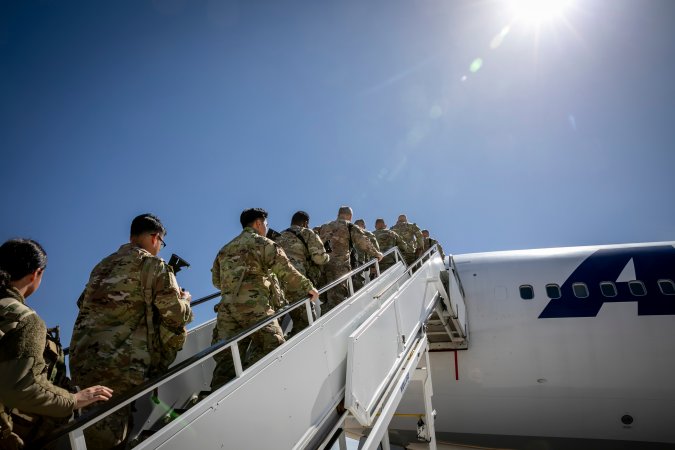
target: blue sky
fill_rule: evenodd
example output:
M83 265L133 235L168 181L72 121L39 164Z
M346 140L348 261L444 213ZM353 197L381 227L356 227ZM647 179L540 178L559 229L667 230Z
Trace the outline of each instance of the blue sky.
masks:
M270 226L283 230L296 209L309 211L314 226L333 219L340 204L349 204L371 229L377 216L392 224L400 212L432 232L449 253L574 245L670 240L675 237L674 169L675 99L675 3L665 0L576 0L560 16L535 25L516 20L507 0L458 1L211 1L155 0L114 1L6 0L0 4L0 143L4 172L0 182L5 202L0 239L24 235L42 242L50 257L42 288L28 300L49 325L60 324L67 343L77 312L75 302L95 264L128 240L129 222L138 213L155 212L168 227L166 260L173 251L193 263L178 279L196 298L213 292L209 271L217 250L239 232L238 214L246 207L265 207L270 213ZM199 309L199 320L211 315L208 305Z

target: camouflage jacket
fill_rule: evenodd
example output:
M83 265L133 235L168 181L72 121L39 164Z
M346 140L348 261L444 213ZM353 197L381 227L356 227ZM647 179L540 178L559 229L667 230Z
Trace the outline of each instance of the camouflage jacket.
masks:
M25 300L16 289L10 288L0 293L0 329L4 335L0 339L0 407L16 408L25 413L54 417L68 417L75 409L75 398L73 394L51 383L48 379L46 371L47 366L43 357L47 332L45 324L33 310L25 305Z
M423 251L424 242L424 238L419 227L414 223L402 222L398 222L390 229L401 236L408 246L408 251L410 253Z
M378 242L374 234L367 230L363 230L366 236L373 246L379 251L381 250ZM369 259L366 253L362 251L357 249L357 259L360 265L366 263Z
M124 244L114 253L105 258L93 269L88 283L78 302L79 313L74 326L70 348L70 366L74 381L82 386L97 383L105 383L115 385L116 381L133 384L142 382L157 371L165 369L175 358L177 351L183 346L186 336L185 326L193 319L189 302L181 297L181 292L172 270L161 258L153 256L145 250L132 244Z
M374 258L382 256L378 249L374 246L361 228L343 219L338 219L321 226L320 235L323 241L330 240L333 251L331 254L331 258L328 264L334 266L350 267L350 262L349 258L350 254L350 238L356 250L364 252L367 255Z
M401 253L405 253L409 251L408 246L401 236L396 233L396 232L389 229L379 229L374 231L375 236L382 252L385 252L390 249L396 246L398 247Z
M212 274L212 281L215 287L221 290L222 302L255 304L260 303L267 304L274 309L280 306L280 301L277 297L280 291L279 282L294 292L301 291L308 292L314 288L313 284L297 270L293 266L283 250L276 242L258 234L253 228L245 227L241 234L228 243L220 250L215 259L211 270Z
M320 237L313 231L307 228L294 225L288 229L281 232L281 236L276 240L277 244L281 246L292 264L299 272L306 276L310 271L312 265L321 266L328 262L330 258L324 247Z
M434 245L437 245L438 250L441 257L442 259L446 258L442 247L440 243L434 239L432 238L424 238L424 245L425 243L424 249L425 251L429 249Z

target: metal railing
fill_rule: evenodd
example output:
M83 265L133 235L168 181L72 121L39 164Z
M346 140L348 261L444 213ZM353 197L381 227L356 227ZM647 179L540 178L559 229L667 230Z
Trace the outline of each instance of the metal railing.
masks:
M438 248L436 244L435 244L430 248L407 268L405 272L400 275L383 288L379 293L374 296L374 298L379 298L395 285L400 286L398 283L404 278L409 278L417 270L427 261L435 254L438 253Z
M228 348L231 350L236 376L232 381L240 377L244 372L238 347L238 343L267 325L271 322L287 314L291 311L305 305L310 327L314 322L311 312L311 299L307 297L282 308L257 324L227 340L221 341L212 345L170 368L167 372L144 383L128 391L124 395L110 400L57 430L40 444L53 443L68 434L71 448L79 450L86 449L83 430L91 425L150 393L160 386L176 378L189 370ZM349 297L355 294L352 281L352 277L374 266L378 277L381 274L378 259L373 259L354 269L318 290L321 295L347 281ZM190 302L192 307L220 296L220 291ZM394 247L382 254L386 256L391 254L395 255L395 264L404 260L398 248ZM418 265L418 259L411 267ZM409 268L404 274L408 274Z

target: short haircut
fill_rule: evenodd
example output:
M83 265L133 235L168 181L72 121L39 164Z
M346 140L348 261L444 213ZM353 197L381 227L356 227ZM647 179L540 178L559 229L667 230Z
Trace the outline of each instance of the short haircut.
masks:
M268 217L268 213L264 209L260 208L250 208L243 211L242 212L239 219L243 229L244 228L251 225L255 220L260 219L265 219Z
M420 231L423 233L429 233L429 230L428 229L424 229Z
M291 225L295 225L302 226L305 222L309 222L310 217L308 213L304 211L297 211L292 217L291 221Z
M159 218L152 214L146 213L138 216L133 219L131 224L130 231L130 236L139 236L145 233L153 234L156 233L166 235L166 230Z
M353 214L352 209L348 206L342 205L344 206L340 206L338 213L338 217L349 215L350 216Z
M34 272L39 269L45 269L47 262L47 256L45 251L40 244L33 240L29 239L16 238L7 241L0 246L0 288L4 288L8 287L10 282L18 280L29 274Z
M364 227L365 229L365 223L364 219L358 219L353 223L357 225L362 224Z
M398 222L407 222L407 216L404 214L400 214L398 218Z
M385 222L383 218L377 218L375 222L376 227L379 223L383 224L384 226Z

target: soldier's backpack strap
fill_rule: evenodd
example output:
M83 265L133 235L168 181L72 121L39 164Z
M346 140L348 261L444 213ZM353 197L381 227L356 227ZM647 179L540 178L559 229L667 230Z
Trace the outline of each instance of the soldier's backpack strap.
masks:
M10 331L17 327L20 321L36 312L16 299L11 297L6 298L0 299L0 339Z
M354 269L358 266L358 263L356 255L356 250L353 243L352 236L352 230L354 226L353 224L348 222L347 224L348 226L349 243L350 259L350 266L353 270Z
M161 359L161 353L157 325L155 319L155 314L153 306L153 285L154 277L150 268L152 257L144 257L142 261L140 278L146 312L147 343L151 361L150 363L151 367L158 367Z
M43 355L46 365L47 377L53 384L72 392L72 387L70 381L67 375L65 360L65 354L60 339L60 327L56 326L47 329L46 344L45 350Z
M170 330L166 324L162 325L159 313L154 304L155 291L154 293L155 274L153 267L156 258L152 256L145 256L142 262L140 279L146 311L146 321L148 345L148 349L150 356L150 364L148 376L152 378L167 369L170 363L174 361L176 354L179 349L168 348L165 344L165 336L164 331L174 334L181 334L182 328L178 330ZM173 276L173 269L164 263L164 270L169 271L169 276Z
M287 228L289 229L284 230L284 232L289 232L295 235L304 245L307 251L306 254L307 254L306 258L309 262L311 260L310 253L306 240L302 237L301 233L291 228Z

